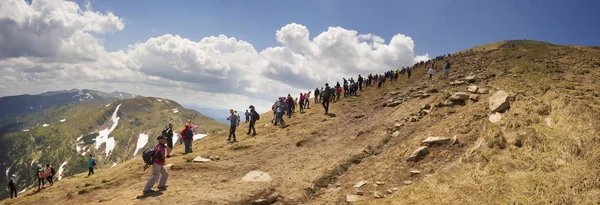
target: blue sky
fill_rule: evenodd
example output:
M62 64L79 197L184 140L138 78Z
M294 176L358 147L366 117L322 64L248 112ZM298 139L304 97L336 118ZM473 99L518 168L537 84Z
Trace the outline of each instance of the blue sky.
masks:
M298 1L256 0L241 1L237 0L199 1L193 0L183 1L139 1L93 0L92 5L95 11L112 11L126 22L125 30L104 36L106 49L112 51L126 48L130 44L144 41L151 37L169 33L174 34L197 41L206 36L223 34L250 42L258 50L277 45L274 32L289 23L295 22L306 26L311 33L311 38L324 31L330 26L340 26L347 29L356 30L360 33L372 33L380 36L389 41L393 35L400 33L410 36L415 41L417 54L428 52L433 56L460 50L482 44L509 39L531 39L551 42L559 44L600 45L600 20L600 12L595 11L600 7L600 1L585 0L577 1L520 1L516 0L460 1L427 0L419 1L360 1L356 0Z

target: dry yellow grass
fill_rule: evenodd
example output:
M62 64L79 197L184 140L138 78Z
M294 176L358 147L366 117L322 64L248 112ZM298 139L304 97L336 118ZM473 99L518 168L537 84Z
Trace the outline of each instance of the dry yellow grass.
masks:
M166 163L174 164L170 172L169 189L154 196L142 197L141 190L149 174L141 171L142 159L135 159L106 170L100 170L92 178L84 178L83 174L70 177L39 193L28 192L17 200L3 200L7 204L35 204L46 201L58 204L87 204L100 202L106 204L246 204L275 192L280 193L279 204L345 204L346 195L355 193L354 185L363 179L370 183L361 188L364 193L362 204L573 204L596 203L600 201L599 154L595 153L600 143L600 108L598 95L600 78L600 49L591 47L556 46L539 42L519 41L508 41L493 46L497 49L452 55L449 59L453 64L450 80L437 79L434 85L423 85L426 70L419 67L410 82L404 78L382 89L368 88L360 96L345 99L331 105L333 116L325 116L320 105L314 105L304 114L296 114L293 119L286 121L289 126L283 129L267 125L272 113L265 113L257 124L258 137L246 137L244 126L237 131L241 143L230 145L225 143L226 133L219 133L194 142L194 154L181 157L182 147L175 148L176 156ZM404 119L418 112L423 104L437 105L455 91L466 91L466 85L450 87L449 82L474 74L478 80L474 84L491 90L489 94L482 94L477 102L467 102L464 106L440 107L433 106L432 112L416 122L405 122ZM458 144L432 147L428 156L417 162L406 162L406 158L427 136L456 137ZM488 97L497 90L505 90L510 94L511 109L502 115L502 120L496 124L489 123ZM431 89L439 90L426 98L409 98L397 107L381 107L391 90L409 94ZM241 181L241 177L252 170L266 171L275 179L269 183L249 183ZM219 155L223 160L204 164L187 163L193 156ZM398 122L405 123L397 137L391 137L390 128ZM386 194L387 189L399 188L394 194ZM418 170L423 173L411 176L410 170ZM383 199L373 197L374 192L382 193ZM354 118L355 114L365 114L362 118ZM374 186L376 180L385 184Z

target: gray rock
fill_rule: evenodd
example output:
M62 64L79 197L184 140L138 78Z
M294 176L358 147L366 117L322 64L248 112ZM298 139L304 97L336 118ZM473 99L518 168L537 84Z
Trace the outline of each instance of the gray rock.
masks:
M399 131L395 131L392 135L392 137L396 138L400 136L400 132Z
M197 156L197 157L193 159L193 162L197 163L201 163L210 162L211 160L207 158L204 158L200 156Z
M242 178L243 181L248 182L270 182L273 180L271 176L268 173L260 171L252 171L248 173Z
M359 188L367 184L368 184L368 182L363 180L364 181L359 181L358 183L354 185L354 188Z
M470 96L469 94L469 99L473 101L478 101L479 99L479 95L475 94L471 94Z
M354 115L353 118L358 119L365 117L365 115L363 114L356 114L358 115Z
M413 176L420 175L422 172L418 170L411 170L410 172L410 176Z
M468 98L468 94L465 92L457 92L453 94L450 98L451 100L458 101L463 101L467 99Z
M497 112L502 112L510 108L509 95L504 91L499 91L495 93L490 97L489 98L489 107L492 113Z
M467 81L469 83L474 83L476 81L476 77L474 75L470 75L470 76L465 77L465 81Z
M347 195L346 197L346 201L350 203L361 201L363 200L363 196L355 195Z
M402 182L406 185L411 185L413 182L411 180L407 180Z
M476 85L470 85L472 86L468 86L467 89L468 92L475 93L477 92L478 88Z
M455 86L465 85L464 84L466 83L463 81L458 80L456 81L450 82L450 85Z
M430 146L443 145L447 144L451 142L451 138L437 137L427 137L422 143L422 145L426 146Z
M270 203L265 199L259 199L252 201L251 205L252 204L253 205L269 205Z
M277 192L276 192L272 194L267 197L267 201L271 204L275 202L280 196Z
M403 102L401 101L397 100L390 103L386 103L388 104L385 106L390 107L395 107L401 104Z
M488 90L483 88L477 88L479 89L475 92L478 94L487 94L488 92Z
M502 119L502 115L501 114L496 112L496 113L491 114L489 117L489 121L493 123L497 123L498 122Z
M432 107L428 104L423 104L422 106L421 104L421 109L423 110L427 109L430 109Z
M398 130L405 125L403 124L405 123L397 123L393 126L393 130Z
M361 196L365 195L363 194L365 193L361 190L357 190L359 189L355 190L355 194Z
M429 151L427 146L422 146L413 151L413 153L407 158L407 162L408 161L416 162L422 159L425 155L429 154Z
M374 198L380 199L378 198L383 198L384 195L378 191L375 191L373 194Z

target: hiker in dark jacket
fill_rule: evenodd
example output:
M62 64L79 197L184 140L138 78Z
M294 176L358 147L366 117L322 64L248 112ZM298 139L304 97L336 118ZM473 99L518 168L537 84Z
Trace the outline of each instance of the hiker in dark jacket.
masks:
M96 165L96 163L94 157L93 158L91 154L87 156L89 157L88 164L89 171L88 174L88 178L89 176L94 174L94 169Z
M362 76L360 75L358 75L358 90L362 91L363 84L363 80L364 80Z
M14 173L10 178L9 181L9 185L11 197L12 200L13 196L13 192L14 194L15 199L17 196L16 179L15 180L16 176Z
M191 145L193 141L193 138L194 134L192 128L191 128L189 123L187 123L184 125L184 129L179 133L181 136L181 140L184 144L184 152L185 154L192 153L192 147Z
M248 110L246 110L245 115L246 119L246 123L248 123L250 119L250 114Z
M166 190L168 186L166 185L168 178L168 173L164 166L166 162L166 151L167 145L166 147L167 139L163 135L157 137L158 142L154 148L154 160L152 166L152 171L149 179L143 190L144 193L149 193L154 192L152 188L156 182L160 179L158 186L158 190Z
M252 130L252 136L254 136L256 135L255 124L258 119L259 119L260 115L255 111L255 107L252 105L250 105L250 111L249 115L250 119L249 124L249 129L247 133L249 135Z
M294 105L294 100L291 96L291 94L288 94L287 99L287 112L288 118L291 118L292 114L292 112Z
M317 88L319 87L317 87L314 92L314 103L317 104L319 100L318 99L320 95L320 90Z
M325 109L325 114L328 114L329 105L329 101L331 97L331 89L328 84L328 83L325 84L326 88L324 89L323 96L323 100L322 104L324 109Z
M44 182L45 177L45 173L44 169L41 164L38 164L38 166L36 170L36 174L38 178L38 189L36 190L40 191L41 189L45 189L45 180Z
M52 166L50 165L52 164L47 163L46 166L45 173L46 179L51 187L53 184L53 177L55 173L55 172Z
M238 122L238 116L235 114L233 109L230 109L230 113L231 115L226 119L230 121L230 132L229 136L227 140L229 142L237 142L235 133ZM233 136L233 141L231 141L231 137Z
M167 127L163 130L163 136L165 136L167 140L167 158L170 158L171 156L170 154L173 148L173 129L172 131L173 126L170 122Z

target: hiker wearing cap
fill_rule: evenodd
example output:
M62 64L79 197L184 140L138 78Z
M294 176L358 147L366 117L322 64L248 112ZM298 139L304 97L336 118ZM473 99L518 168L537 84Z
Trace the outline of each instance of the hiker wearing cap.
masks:
M238 121L238 116L235 114L233 109L230 109L230 113L231 115L226 119L230 121L230 132L227 141L230 142L237 142L235 133ZM231 141L231 137L233 136L233 141Z
M164 166L166 162L166 151L167 145L166 147L167 139L163 135L157 137L158 142L154 148L154 154L152 167L152 171L149 179L143 190L144 193L149 193L154 192L152 188L156 182L160 179L158 186L158 190L166 190L168 186L166 185L168 177L168 173Z
M52 164L47 163L46 166L45 173L46 179L49 183L50 186L54 185L53 184L53 177L55 173L55 171L51 165Z
M88 164L89 171L88 174L88 178L89 176L94 174L94 168L96 165L95 159L93 158L91 154L87 156L89 157Z
M249 136L251 131L252 131L252 136L255 136L256 134L255 125L256 121L260 118L260 116L256 111L254 106L252 105L250 105L250 115L249 113L250 118L249 129L247 133Z
M192 151L192 143L194 134L190 124L186 123L184 126L184 128L180 133L180 134L182 137L181 141L184 143L184 152L185 154L193 152Z
M328 114L329 104L329 103L331 96L331 89L328 84L326 82L324 92L322 93L323 97L322 103L323 107L325 110L325 114Z
M13 192L14 194L15 199L17 196L16 179L16 175L14 174L13 173L9 180L9 186L11 197L12 200L13 196Z
M45 180L44 182L45 177L44 173L45 173L44 169L41 164L38 164L37 171L36 169L36 174L38 178L38 191L42 190L40 189L45 189Z

